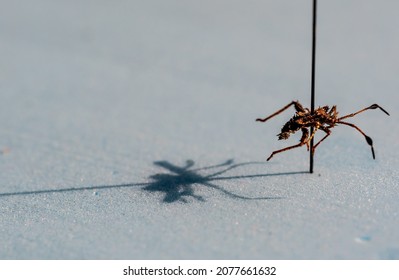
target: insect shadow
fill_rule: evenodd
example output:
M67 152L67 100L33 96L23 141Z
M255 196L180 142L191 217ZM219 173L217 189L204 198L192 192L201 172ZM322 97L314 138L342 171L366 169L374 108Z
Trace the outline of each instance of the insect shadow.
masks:
M279 199L282 197L249 197L236 194L221 187L211 182L214 181L221 181L260 177L297 174L306 172L274 173L275 174L262 174L222 177L221 175L231 170L245 165L266 164L263 162L249 162L234 164L232 158L223 163L216 165L201 168L193 169L195 163L191 160L187 160L184 166L178 166L166 161L156 161L154 164L169 171L169 173L158 173L149 177L155 181L144 187L143 189L150 192L159 192L164 193L163 202L170 203L178 201L188 203L187 198L190 197L198 201L206 201L203 197L195 193L195 187L199 185L214 189L219 191L231 198L236 199L253 200ZM225 168L207 175L201 175L199 171L209 170L223 168Z
M24 195L36 195L48 193L58 193L89 190L97 190L106 189L140 187L145 191L150 192L160 192L164 194L162 201L166 203L181 202L188 203L187 197L190 197L198 201L206 201L203 197L195 193L195 188L199 185L218 190L229 197L234 199L253 200L259 200L280 199L283 197L249 197L233 193L211 182L222 181L261 177L291 175L309 173L306 171L279 173L260 174L231 176L219 176L225 173L236 168L247 165L262 164L267 164L264 162L248 162L233 164L233 160L230 159L223 163L211 166L193 169L194 161L188 159L184 166L175 165L167 161L155 161L154 165L161 167L170 172L166 173L159 173L149 176L152 181L145 183L132 183L109 185L102 185L83 187L77 187L58 189L52 189L32 191L28 191L4 193L0 193L0 197ZM211 170L220 168L220 170L207 175L201 175L198 171Z

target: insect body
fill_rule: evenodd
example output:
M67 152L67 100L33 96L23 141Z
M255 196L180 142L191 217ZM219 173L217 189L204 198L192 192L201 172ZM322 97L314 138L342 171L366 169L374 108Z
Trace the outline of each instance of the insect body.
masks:
M336 110L336 106L332 106L331 110L328 106L319 107L312 113L308 108L304 108L298 101L293 101L273 114L263 119L259 118L256 121L264 122L288 109L290 106L294 105L296 112L294 116L282 127L281 132L277 135L279 140L288 139L292 133L293 134L300 130L302 131L302 136L299 144L291 146L272 152L272 153L267 160L268 162L275 154L306 145L309 151L309 144L318 130L321 130L327 134L313 146L313 152L319 144L332 134L330 129L339 124L347 125L354 128L362 134L371 148L373 157L375 160L375 156L372 139L363 132L360 128L353 124L343 121L344 119L352 117L369 109L376 109L378 108L388 115L390 114L376 103L370 106L351 114L346 115L342 117L338 117L338 113ZM309 128L314 128L312 133L310 136Z

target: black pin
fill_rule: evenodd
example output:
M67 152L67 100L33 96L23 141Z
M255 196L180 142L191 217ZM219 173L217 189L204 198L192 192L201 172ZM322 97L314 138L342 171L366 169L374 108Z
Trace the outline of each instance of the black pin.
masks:
M313 14L312 35L313 33L312 40L312 60L311 81L311 114L315 113L314 112L315 102L315 73L316 51L316 30L317 8L317 0L313 0ZM310 144L310 164L309 173L313 173L314 152L313 147L314 145L314 141L312 137ZM310 130L310 135L314 134L313 133L313 127L311 127Z

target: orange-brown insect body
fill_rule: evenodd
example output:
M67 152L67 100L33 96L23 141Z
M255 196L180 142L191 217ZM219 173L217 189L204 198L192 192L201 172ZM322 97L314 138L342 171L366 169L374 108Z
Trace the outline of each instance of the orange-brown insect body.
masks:
M305 108L297 101L293 101L273 114L263 119L256 119L256 121L264 122L279 114L294 104L296 110L296 114L282 127L281 132L277 135L279 140L288 139L292 133L293 134L300 130L302 131L302 136L299 144L287 147L273 152L267 160L270 160L273 156L275 154L305 145L306 145L309 150L309 143L319 129L325 132L326 134L313 148L313 152L318 145L328 137L331 133L330 129L339 124L350 126L359 131L365 138L367 142L371 147L373 157L375 160L375 155L372 143L372 139L368 136L359 128L354 124L343 121L342 120L356 115L368 109L376 109L378 108L388 115L390 114L377 104L372 105L354 113L338 118L338 113L334 104L331 109L327 106L320 107L312 112L307 108ZM309 135L309 128L314 128L312 135Z
M280 134L278 134L280 140L284 139L288 139L290 135L305 127L306 128L314 127L315 128L319 128L322 126L326 127L329 126L334 126L337 119L336 105L329 110L329 106L318 107L312 114L307 108L300 107L300 110L296 112L296 113L283 127Z

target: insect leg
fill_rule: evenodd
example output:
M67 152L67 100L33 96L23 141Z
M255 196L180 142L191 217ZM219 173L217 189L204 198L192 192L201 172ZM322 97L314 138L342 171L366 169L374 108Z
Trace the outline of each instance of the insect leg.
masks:
M344 119L352 117L367 110L371 109L375 109L379 108L380 109L385 113L388 115L389 115L389 113L377 104L374 104L370 106L356 112L351 114L346 115L338 119L339 121Z
M304 112L305 110L301 104L297 101L293 101L287 105L273 114L263 119L260 118L256 119L256 121L265 122L271 118L281 113L290 107L290 106L295 105L296 112L297 111Z
M307 139L309 134L307 129L305 128L303 128L302 131L303 135L302 136L299 144L291 146L278 150L272 152L272 153L267 160L268 161L276 154L282 152L299 147L300 147L307 143Z
M277 150L273 152L272 153L267 160L268 161L276 154L282 152L295 148L299 147L305 144L303 143L299 143L299 144L291 146L278 150Z
M313 154L315 150L318 145L328 137L331 135L331 131L327 128L320 127L322 128L319 129L323 130L326 134L322 139L313 146Z
M309 152L309 145L310 141L314 138L315 134L317 131L319 127L315 126L313 131L309 138L305 141L306 143L307 149ZM302 139L301 140L302 142Z
M340 121L336 122L338 123L350 126L354 128L360 132L365 138L367 142L371 147L373 159L375 159L375 155L373 146L373 142L371 138L364 133L360 128L355 125L354 124Z

